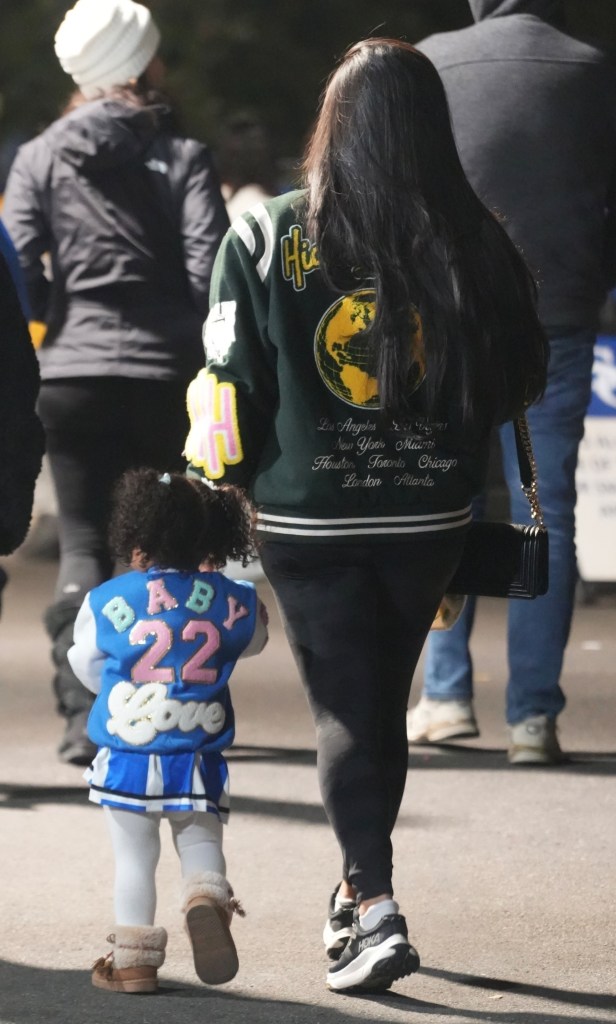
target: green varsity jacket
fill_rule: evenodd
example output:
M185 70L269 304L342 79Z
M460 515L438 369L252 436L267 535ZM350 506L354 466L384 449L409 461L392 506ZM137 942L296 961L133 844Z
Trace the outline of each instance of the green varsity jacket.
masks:
M386 425L380 416L377 383L371 371L364 331L375 315L374 293L369 281L342 295L327 287L320 272L318 254L303 224L304 192L294 192L257 205L234 222L223 241L214 266L210 312L203 330L207 364L188 388L188 407L191 425L185 452L192 468L215 483L231 482L247 488L258 508L258 532L268 540L314 542L401 541L406 535L464 529L471 520L470 501L483 487L488 453L487 433L469 447L450 423L431 422L421 411L424 358L420 325L409 316L409 334L415 377L408 421Z

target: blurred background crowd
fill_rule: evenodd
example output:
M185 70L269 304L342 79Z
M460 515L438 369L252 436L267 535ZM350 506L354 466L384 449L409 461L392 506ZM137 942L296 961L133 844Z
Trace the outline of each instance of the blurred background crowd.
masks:
M118 389L116 378L127 378L130 391L134 393L134 377L143 381L148 397L157 385L175 387L172 403L178 414L177 438L186 437L184 398L186 385L201 364L200 328L206 313L212 259L229 222L260 199L290 191L300 183L300 164L324 84L333 65L354 41L372 36L386 36L415 43L442 32L453 34L472 25L476 7L488 18L516 13L516 0L492 0L468 5L457 0L384 0L379 5L362 0L339 0L298 5L271 0L207 0L149 0L156 38L143 34L151 50L140 52L142 25L135 39L142 60L134 77L127 66L127 80L94 82L103 89L128 83L130 120L140 106L147 111L143 119L136 113L136 136L141 144L145 127L155 135L147 113L170 98L174 132L189 140L185 149L169 142L171 129L161 123L158 142L152 138L156 158L146 164L150 171L167 170L169 162L182 169L169 179L177 184L189 168L200 168L184 195L172 195L173 209L184 209L182 224L191 313L186 313L185 276L176 259L176 236L170 237L167 217L152 216L152 210L166 212L166 193L155 187L151 196L138 177L130 194L120 162L116 174L104 160L97 172L115 182L105 198L115 216L126 200L131 211L126 232L131 253L133 236L142 240L141 252L151 247L157 269L154 293L138 265L125 280L115 271L124 265L121 259L106 278L101 274L93 301L105 309L85 315L76 299L64 324L61 306L37 300L38 293L47 295L50 279L65 280L81 299L92 287L95 248L89 236L81 247L76 242L93 209L85 181L90 151L75 158L73 137L64 140L63 124L85 125L92 105L77 113L79 102L97 97L88 93L78 75L86 54L90 72L101 74L100 55L89 38L93 5L66 53L56 38L56 52L51 44L66 9L65 0L26 0L3 11L0 38L0 205L6 189L3 216L28 278L30 309L25 308L34 345L39 348L46 331L48 344L41 349L43 387L38 407L47 433L47 451L59 494L75 496L83 485L80 510L87 520L93 505L97 505L96 577L100 569L104 505L91 499L96 487L103 488L101 467L122 444L108 444L115 423L103 421L105 416L117 419L119 395L105 391L105 376L113 378L109 386ZM605 0L565 0L566 25L571 35L616 51L616 9ZM46 626L53 640L55 666L63 664L75 614L83 594L97 579L84 578L77 586L73 563L61 571L56 593L56 606L63 614L46 618ZM38 482L29 546L38 554L58 555L56 502L46 463ZM75 430L92 420L92 396L99 402L101 451L92 458L92 438L88 435L76 463L96 467L93 479L74 481L66 471L67 450L75 447ZM571 110L570 128L588 165L588 182L600 176L599 157L612 139L600 129L593 143L582 139ZM134 325L143 347L128 357L129 344L117 344L120 354L113 363L97 349L98 332L109 333L112 317L117 317L117 337L134 345ZM67 178L53 178L47 143L37 149L37 138L60 117L50 150L67 153ZM164 351L163 337L179 332L180 321L190 339L191 366L179 366L177 352ZM61 510L60 520L64 522L64 546L79 547L81 521L72 508ZM454 127L464 136L467 98L463 90L456 110L456 82L448 82ZM507 506L508 496L496 456L487 498ZM607 294L601 327L604 334L616 335L616 300ZM97 121L90 133L108 154L113 130ZM560 234L553 244L557 252L576 255L583 247L569 240L576 237L574 224L568 241L562 244ZM510 228L516 228L514 211L496 190L490 204L509 216ZM63 379L85 378L88 394L61 391ZM49 181L56 217L50 217L42 198L41 180ZM551 151L546 153L547 125L543 122L536 142L544 144L544 164L551 174ZM604 124L604 114L598 110L609 88L594 94L595 124ZM117 144L120 148L132 131L116 116ZM535 200L538 192L529 175L518 168L518 176ZM550 112L553 124L568 135L561 108ZM149 344L155 336L162 346L152 366L148 362ZM65 759L88 762L91 752L89 744ZM593 312L586 377L589 384L595 323ZM557 317L544 324L551 338L564 326ZM71 75L84 94L76 101L65 73ZM126 307L138 304L130 330L125 326ZM182 440L170 439L171 449L181 461ZM524 252L532 248L530 240L513 234ZM125 295L126 280L140 282L140 287ZM509 122L502 131L507 140L517 137ZM496 143L492 148L481 140L481 152L499 152ZM409 739L426 739L424 729L416 736L411 728ZM71 713L87 714L87 708L69 707ZM526 110L516 112L526 130ZM479 136L486 126L483 113L478 122ZM550 505L546 468L542 481ZM545 110L549 110L550 88L545 89ZM535 254L539 265L548 262L543 253ZM533 147L527 168L537 164ZM49 274L48 253L57 264ZM129 422L142 420L132 408ZM139 455L144 464L153 462L151 455ZM435 64L447 80L447 60L442 68ZM109 468L110 480L116 476L117 465ZM78 362L89 345L88 361ZM559 7L548 0L538 8ZM115 98L124 103L128 97L120 92ZM105 552L105 573L112 570ZM590 219L583 210L584 232ZM79 721L79 736L83 739L83 720ZM217 186L220 180L226 212ZM158 76L166 69L163 88ZM158 407L149 398L143 406ZM126 226L120 217L119 236ZM605 132L613 130L608 116ZM559 227L568 218L556 217ZM576 500L571 480L571 501ZM67 419L68 407L76 414ZM575 187L575 196L586 193Z
M230 123L240 116L258 120L267 131L280 185L288 187L311 125L324 81L336 60L352 42L370 35L390 35L413 43L435 32L454 30L473 23L468 5L457 0L324 0L298 4L275 0L152 0L148 4L162 35L161 54L168 68L166 90L180 107L185 133L207 142L216 153ZM70 85L50 45L67 6L64 0L24 0L3 6L0 39L0 193L17 146L54 120L66 101ZM572 34L593 38L616 47L616 9L611 0L566 0L567 18Z

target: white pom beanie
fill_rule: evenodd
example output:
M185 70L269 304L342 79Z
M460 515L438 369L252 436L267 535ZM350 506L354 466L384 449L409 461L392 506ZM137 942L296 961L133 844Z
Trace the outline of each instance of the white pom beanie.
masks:
M147 8L130 0L79 0L67 13L55 36L55 51L63 70L69 74L87 99L93 98L100 92L117 85L123 85L142 74L156 53L160 40L160 34Z

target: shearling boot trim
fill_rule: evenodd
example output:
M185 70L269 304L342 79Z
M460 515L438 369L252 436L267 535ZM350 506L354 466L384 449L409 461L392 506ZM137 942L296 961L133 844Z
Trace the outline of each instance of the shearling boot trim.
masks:
M165 957L165 949L167 942L167 933L164 928L152 926L116 926L114 933L108 936L108 941L113 944L113 967L117 970L135 967L148 966L159 968L163 964Z
M207 984L217 985L229 981L236 975L239 965L237 952L230 929L233 912L243 913L226 878L218 872L200 872L189 876L184 880L181 905L185 916L185 927L191 943L195 968L198 977Z
M199 897L206 897L229 914L229 916L236 912L239 916L245 916L245 912L238 901L234 896L233 890L226 878L222 874L215 872L200 872L191 875L184 879L181 896L181 910L185 913L192 901Z

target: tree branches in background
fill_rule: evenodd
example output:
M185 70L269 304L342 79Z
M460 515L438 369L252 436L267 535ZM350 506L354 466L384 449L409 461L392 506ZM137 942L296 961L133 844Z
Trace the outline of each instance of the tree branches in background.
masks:
M462 27L472 20L465 0L318 0L299 3L286 0L140 0L150 6L162 32L161 54L168 64L168 90L178 105L183 125L189 133L216 146L226 120L241 113L258 118L268 128L278 158L292 162L301 151L326 78L338 58L352 42L370 35L387 35L415 42L431 33ZM0 39L0 189L16 144L32 136L57 117L73 85L59 67L53 51L53 37L71 0L21 0L3 6ZM566 0L571 30L616 44L616 17L614 0Z

